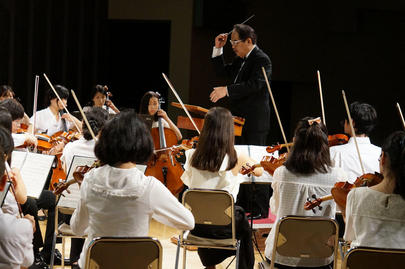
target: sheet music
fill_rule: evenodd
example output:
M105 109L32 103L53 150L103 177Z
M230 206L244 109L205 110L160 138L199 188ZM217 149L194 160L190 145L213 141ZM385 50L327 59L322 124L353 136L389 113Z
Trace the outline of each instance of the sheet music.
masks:
M20 169L21 175L27 190L27 196L35 198L39 197L43 189L51 169L55 156L51 155L47 155L35 153L18 151L12 151L12 159L11 168L15 167Z
M3 190L1 191L0 192L0 207L2 207L5 199L7 195L11 182L9 181L7 181Z
M73 184L68 187L70 194L65 191L63 193L64 196L61 196L59 202L58 201L58 206L76 209L80 196L80 189L78 184ZM77 166L82 166L86 165L91 166L97 159L92 157L88 157L75 155L72 160L68 173L67 178L67 180L73 179L73 173L75 170ZM137 164L136 166L140 171L144 173L146 169L147 165L141 165Z
M66 191L62 192L64 196L61 195L58 203L58 206L70 208L74 208L74 210L77 206L77 203L80 197L80 191L79 184L73 184L68 187L69 193ZM82 156L74 155L67 175L67 181L73 179L73 173L75 170L77 166L86 166L84 165L91 166L97 159L98 158Z
M243 152L244 153L250 157L258 163L261 161L264 156L273 156L274 158L278 158L278 151L277 151L273 153L268 153L266 150L266 146L246 145L235 145L235 149L239 152ZM262 176L260 177L253 177L255 176L248 177L247 175L243 176L246 183L247 182L252 182L252 180L257 183L271 183L272 181L272 176L266 171L264 171Z

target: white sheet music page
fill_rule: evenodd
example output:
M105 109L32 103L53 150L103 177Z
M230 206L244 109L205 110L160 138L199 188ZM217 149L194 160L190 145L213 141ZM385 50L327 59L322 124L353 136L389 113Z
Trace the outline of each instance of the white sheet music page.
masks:
M44 187L47 178L50 172L52 164L54 160L55 156L28 152L18 151L12 151L12 157L11 168L15 167L20 169L21 175L27 190L27 196L35 198L39 197Z
M63 193L64 196L60 196L59 203L58 201L58 206L70 208L76 208L80 197L80 189L78 184L73 184L68 187L69 192L65 191ZM67 181L73 179L73 173L76 169L77 166L86 166L84 165L91 166L97 159L93 157L91 157L79 156L75 155L72 160L67 177Z

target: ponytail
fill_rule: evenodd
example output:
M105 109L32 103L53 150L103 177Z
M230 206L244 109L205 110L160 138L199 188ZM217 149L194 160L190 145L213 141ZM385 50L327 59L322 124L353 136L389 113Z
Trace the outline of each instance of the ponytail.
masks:
M294 145L285 164L287 169L294 173L307 174L311 174L316 172L327 173L331 166L331 162L328 143L327 129L319 120L319 122L310 117L305 117L299 121L295 130L295 138Z

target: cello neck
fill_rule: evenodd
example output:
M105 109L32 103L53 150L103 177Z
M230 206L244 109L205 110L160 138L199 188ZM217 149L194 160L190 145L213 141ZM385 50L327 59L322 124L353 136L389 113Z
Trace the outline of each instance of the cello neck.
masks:
M158 121L159 135L160 148L165 148L167 147L165 137L164 127L163 124L162 117L158 117ZM163 101L160 97L159 99L159 111L161 108L161 104Z

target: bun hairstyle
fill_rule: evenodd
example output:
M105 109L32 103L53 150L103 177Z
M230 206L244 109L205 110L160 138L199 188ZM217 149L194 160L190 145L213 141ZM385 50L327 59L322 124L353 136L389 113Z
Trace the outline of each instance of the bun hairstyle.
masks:
M394 193L401 195L402 198L405 199L405 132L401 131L396 131L389 136L385 141L383 145L382 150L387 157L388 155L389 162L386 164L388 169L388 174L394 178L395 178L395 186Z
M102 108L98 107L92 107L89 111L85 113L87 119L92 130L96 136L103 127L106 121L108 120L109 114L107 111ZM90 140L93 139L91 133L87 127L87 124L84 123L82 129L83 127L83 136L86 140Z
M294 144L292 149L285 164L286 168L293 173L306 174L311 174L316 172L327 173L331 165L328 141L328 133L326 128L320 120L310 117L306 117L298 121L294 134Z

